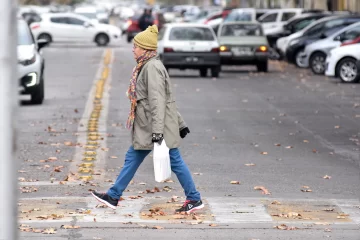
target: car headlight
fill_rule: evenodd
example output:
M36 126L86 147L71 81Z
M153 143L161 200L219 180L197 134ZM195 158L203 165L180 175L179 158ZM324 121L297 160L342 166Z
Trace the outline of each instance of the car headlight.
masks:
M31 64L35 63L36 59L36 54L34 54L31 58L19 60L19 63L25 66L31 65Z
M298 43L300 40L296 39L294 40L292 40L289 45L292 46Z

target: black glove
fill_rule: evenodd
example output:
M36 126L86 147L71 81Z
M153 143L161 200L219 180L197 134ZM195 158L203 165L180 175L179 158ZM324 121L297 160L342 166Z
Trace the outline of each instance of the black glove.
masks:
M153 143L157 142L157 143L161 144L161 143L163 139L163 135L164 134L154 133L152 135L152 141Z
M190 131L188 127L186 127L180 130L180 134L181 138L185 138L188 133L190 133Z

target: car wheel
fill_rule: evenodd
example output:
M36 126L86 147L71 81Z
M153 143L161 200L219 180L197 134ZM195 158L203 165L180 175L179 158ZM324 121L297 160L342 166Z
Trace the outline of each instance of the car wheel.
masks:
M34 104L42 104L44 99L44 83L43 72L41 76L40 82L36 89L31 95L31 103Z
M310 67L313 73L316 74L324 74L325 70L325 68L326 54L319 52L317 52L312 55L310 59Z
M297 67L301 68L305 67L303 55L304 53L304 49L302 49L298 50L295 54L295 63Z
M95 43L96 42L98 46L107 46L109 42L109 38L106 34L100 33L102 34L98 34L95 39Z
M211 76L214 78L218 78L221 70L221 69L220 65L219 67L215 67L211 68Z
M359 81L358 69L356 64L356 60L352 58L345 58L338 63L336 70L337 74L340 78L342 82L347 83L355 83Z
M203 68L199 70L200 72L200 76L202 77L206 77L207 75L207 68Z
M267 72L268 70L268 62L266 61L262 62L257 63L257 70L260 72Z
M43 33L39 35L37 39L38 40L43 39L41 40L45 40L49 43L53 42L52 41L52 39L51 35L46 33Z

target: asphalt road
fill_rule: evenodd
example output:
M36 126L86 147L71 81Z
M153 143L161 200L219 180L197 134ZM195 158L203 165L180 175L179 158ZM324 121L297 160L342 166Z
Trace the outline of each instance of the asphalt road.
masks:
M205 239L316 239L359 239L360 209L359 205L360 179L359 170L360 84L341 84L335 79L328 79L280 62L271 62L269 73L257 73L255 67L225 67L219 78L201 78L197 71L170 70L178 107L192 132L182 141L181 152L207 205L203 215L203 222L184 219L154 217L148 218L140 213L157 204L164 204L173 196L179 196L178 204L182 201L183 193L175 175L172 183L155 183L151 155L143 163L125 194L116 213L101 209L89 195L89 189L106 190L120 171L124 155L130 144L129 132L124 126L129 108L129 102L125 95L134 62L131 51L132 46L124 41L117 45L110 46L108 50L90 45L73 45L63 44L53 45L44 50L46 61L45 79L46 83L46 99L43 105L37 106L29 105L24 97L18 112L17 144L19 165L19 216L22 226L21 239L133 239L182 239L186 238ZM97 131L100 137L95 159L90 173L81 172L84 148L88 141L86 125L90 116L97 83L102 79L104 68L110 69L103 90L101 114ZM36 234L33 228L42 230L52 228L57 229L54 235ZM282 224L298 228L292 231L286 231L273 228ZM254 190L255 186L262 186L272 194L266 195L260 190ZM294 218L279 215L291 212L300 213ZM86 182L79 181L80 176L92 176ZM80 226L75 229L63 229L62 225ZM146 193L156 187L162 192ZM142 196L131 200L129 196ZM151 229L160 225L163 229ZM237 180L241 184L230 184Z

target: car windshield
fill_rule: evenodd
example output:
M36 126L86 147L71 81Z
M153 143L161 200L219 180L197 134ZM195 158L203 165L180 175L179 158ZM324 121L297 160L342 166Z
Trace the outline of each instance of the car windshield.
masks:
M261 28L259 25L251 24L229 24L227 25L223 25L223 28L222 26L220 36L233 36L237 37L238 36L263 36Z
M96 19L97 17L96 13L86 12L79 12L81 13L76 13L78 14L86 17L90 19Z
M252 21L252 14L250 12L240 11L233 11L226 17L225 21L227 22L238 21Z
M26 22L24 21L18 21L17 27L18 29L18 45L29 45L34 44L32 36L28 26Z
M215 40L213 35L210 29L209 28L199 27L175 27L171 30L169 40L174 41L211 41Z

